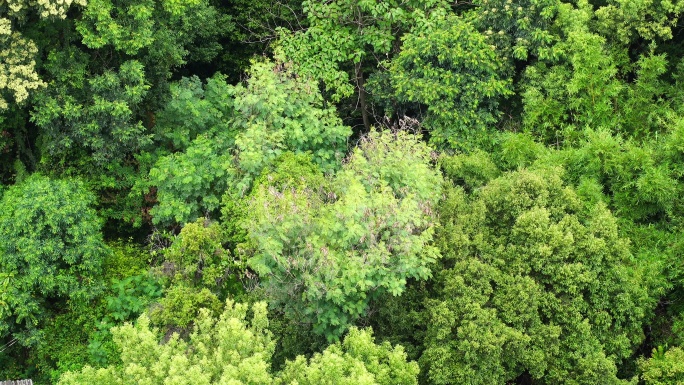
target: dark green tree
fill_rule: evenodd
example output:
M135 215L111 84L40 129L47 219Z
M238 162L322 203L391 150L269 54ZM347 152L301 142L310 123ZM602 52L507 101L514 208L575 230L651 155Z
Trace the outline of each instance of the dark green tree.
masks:
M281 30L279 41L275 49L275 55L283 62L292 63L296 73L302 74L322 83L330 100L338 102L353 95L358 97L352 102L358 106L365 129L371 129L373 113L365 83L373 74L382 72L387 60L393 58L401 49L401 37L415 26L424 22L432 15L443 16L451 11L449 3L443 0L376 1L360 0L338 0L329 2L311 1L302 1L302 7L306 17L306 27L295 31Z
M0 273L4 278L6 289L3 294L0 322L0 336L12 333L26 344L36 342L36 334L41 321L64 306L67 301L85 302L96 294L101 285L96 278L100 272L104 256L108 253L100 232L101 222L93 208L94 198L79 181L54 180L38 175L33 175L21 183L12 187L2 196L2 207L7 208L0 211Z
M476 30L472 24L457 16L452 15L445 17L434 16L429 21L415 28L402 38L403 43L401 51L392 62L389 75L398 103L417 103L423 108L415 108L428 112L421 117L431 136L431 142L440 147L460 148L466 142L481 138L497 121L499 98L512 93L509 80L504 77L502 65L494 46L488 43L487 38Z

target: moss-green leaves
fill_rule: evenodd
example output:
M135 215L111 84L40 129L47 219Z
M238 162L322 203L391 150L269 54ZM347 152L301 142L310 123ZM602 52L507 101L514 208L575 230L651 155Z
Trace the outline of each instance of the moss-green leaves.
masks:
M627 241L618 236L617 221L600 202L587 211L573 189L562 182L562 170L545 168L507 173L466 195L460 187L452 188L442 206L438 243L443 251L447 268L440 274L438 297L430 302L427 348L421 361L434 384L447 384L453 381L485 384L510 382L525 372L545 383L620 383L616 376L617 360L631 355L633 346L642 339L641 324L646 309L653 305L646 285L641 283L640 267L632 265Z
M0 211L0 270L10 295L3 296L5 311L0 319L0 336L9 332L24 333L24 343L36 342L28 338L35 330L41 319L49 315L46 307L53 306L52 301L70 299L76 301L86 300L96 294L100 284L95 278L101 269L102 261L107 250L100 232L101 223L93 208L94 198L79 181L54 180L38 175L33 175L20 184L12 187L3 195L1 203L2 207L12 209Z
M399 101L417 103L427 108L427 115L424 122L431 131L431 141L441 147L459 148L466 139L472 141L486 131L496 120L498 99L503 96L511 94L510 81L503 76L503 63L498 56L495 46L491 45L484 35L475 30L474 26L462 18L451 16L444 18L437 17L422 27L416 28L403 37L403 45L400 53L392 62L390 73L391 82Z

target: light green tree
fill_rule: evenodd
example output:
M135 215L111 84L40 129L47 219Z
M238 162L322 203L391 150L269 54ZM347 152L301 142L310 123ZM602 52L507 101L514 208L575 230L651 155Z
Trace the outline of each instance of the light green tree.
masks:
M325 172L332 172L338 169L347 147L347 139L351 132L350 128L344 125L332 108L324 106L319 90L303 78L298 78L281 66L270 63L255 63L250 71L250 77L246 85L228 86L219 78L208 83L205 92L192 98L198 112L192 116L205 114L211 117L192 119L189 115L180 126L186 132L200 132L184 152L179 152L160 158L150 172L150 185L156 187L159 204L151 211L156 223L168 223L174 220L179 223L191 221L204 214L210 214L219 207L221 197L227 190L239 197L249 193L254 179L282 153L311 154L313 161ZM203 130L197 126L197 119L208 119Z
M663 40L673 39L673 27L677 25L684 7L684 2L680 0L671 1L653 0L641 0L628 2L624 0L611 0L597 10L596 14L599 21L596 26L603 35L623 44L628 44L638 38L652 41Z
M195 323L195 328L188 342L183 340L175 333L166 343L161 344L158 332L151 328L148 316L142 316L135 325L127 324L112 329L115 343L120 352L121 364L98 369L87 366L80 372L65 373L60 380L60 385L92 384L96 383L121 384L131 383L164 384L270 384L273 380L269 370L269 361L274 349L274 343L269 331L265 304L256 304L250 309L245 305L227 302L225 310L219 319L214 319L206 309L201 312ZM252 312L251 320L247 319L248 309Z
M439 198L442 177L432 167L431 149L414 136L402 131L370 132L354 151L345 165L329 182L330 186L313 183L316 173L311 173L306 184L298 183L299 176L293 177L294 183L275 185L267 182L256 187L252 194L246 226L249 239L245 252L251 257L249 263L260 275L271 299L285 307L290 317L312 323L315 330L332 340L336 339L358 318L364 314L370 301L383 293L399 295L404 291L407 278L426 279L431 275L430 268L438 256L437 250L430 245L434 229L434 206Z
M665 351L654 349L652 358L639 360L639 367L641 371L641 378L646 385L679 385L684 384L684 350L680 347L674 347Z
M213 223L206 219L201 218L196 221L185 224L171 246L165 250L165 259L169 264L165 268L172 277L176 275L181 279L213 290L225 280L228 270L232 266L230 253L222 247L221 241L223 238L219 224L215 222Z
M526 68L522 95L524 108L523 123L526 128L548 142L554 143L577 140L579 132L586 127L616 129L620 123L619 114L614 107L626 85L617 79L618 67L615 59L606 44L605 38L593 32L589 27L590 21L594 16L591 7L586 1L581 1L577 9L569 4L559 6L556 21L558 28L563 31L563 39L556 43L557 55Z
M604 129L638 139L647 138L657 132L667 131L676 119L675 110L678 104L672 103L667 94L675 90L667 82L667 72L671 65L663 48L659 48L654 40L635 51L630 51L631 39L641 39L627 30L613 24L606 15L617 11L616 2L596 10L593 5L581 0L577 5L563 4L555 7L554 28L555 38L551 47L553 54L545 56L532 65L527 66L520 84L523 108L522 120L524 129L537 135L548 143L577 145L584 129ZM637 2L629 6L621 5L622 11L634 12L645 5ZM638 27L645 35L643 39L655 39L654 35ZM665 39L672 33L664 31L655 33ZM666 19L674 17L663 10Z
M206 309L201 311L189 340L184 342L176 333L168 341L161 343L157 330L150 328L148 317L142 316L135 325L128 324L111 329L122 358L120 364L98 369L87 366L79 372L70 372L63 375L59 385L74 385L100 383L115 384L139 383L150 384L215 384L228 385L251 384L329 384L400 385L417 384L418 366L413 362L407 362L402 347L392 347L388 344L376 345L369 330L352 329L342 343L337 343L308 360L301 356L294 361L287 363L283 373L271 373L270 361L275 345L269 326L265 303L257 303L251 306L236 304L229 300L220 318L213 318Z
M19 104L25 102L28 97L30 91L46 86L45 84L39 77L36 71L35 57L38 51L34 42L26 39L19 33L12 30L10 19L1 17L3 13L0 13L0 48L0 83L0 111L8 109L11 102Z
M371 331L351 328L342 342L335 343L327 348L321 353L316 353L308 361L304 356L299 356L293 361L288 361L284 369L278 376L275 383L281 385L314 385L324 383L334 385L354 384L365 385L406 385L417 384L418 366L415 362L406 362L406 354L401 346L392 347L387 341L381 345L376 344Z

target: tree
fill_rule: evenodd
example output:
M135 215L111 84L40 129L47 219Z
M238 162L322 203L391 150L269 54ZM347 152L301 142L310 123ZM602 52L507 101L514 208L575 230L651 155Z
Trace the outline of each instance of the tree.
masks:
M486 37L475 30L471 24L459 17L451 15L445 18L433 17L426 23L415 28L402 38L403 43L401 51L392 62L389 75L398 101L418 103L428 110L423 122L430 131L432 143L438 146L457 148L465 141L472 140L487 131L490 125L496 122L498 98L511 94L510 81L502 77L502 66L493 45L488 44Z
M436 385L464 381L471 383L503 384L524 374L541 383L566 384L618 383L616 364L630 356L643 338L642 323L655 302L649 292L648 268L634 265L627 240L618 235L617 221L601 202L586 206L572 188L564 184L558 167L509 172L467 195L461 187L450 187L441 206L441 226L437 240L444 259L444 269L437 278L437 296L426 305L429 318L425 352L421 359L429 379Z
M92 157L98 167L111 162L119 163L152 142L146 128L153 125L153 109L165 100L171 71L186 62L188 54L186 47L203 34L202 25L212 20L216 11L203 0L183 2L146 0L140 1L90 0L74 25L66 24L61 31L65 36L66 47L47 45L48 59L45 66L49 75L49 86L41 93L32 118L43 130L43 140L48 153L64 162L66 153L71 155L79 150ZM112 51L109 59L102 59L89 53L108 49ZM71 44L80 35L84 47ZM74 164L82 159L67 159L67 164ZM74 34L70 27L75 28L79 35ZM148 127L142 125L145 118Z
M84 0L53 1L49 0L39 2L23 0L12 0L0 2L0 157L0 172L4 181L21 179L23 173L34 168L38 161L34 143L35 129L27 124L32 97L47 87L41 65L45 36L55 36L59 34L47 26L64 24L68 10L85 4Z
M248 305L235 304L229 301L220 319L214 319L206 309L201 312L189 341L183 341L176 333L165 343L161 344L157 331L150 328L149 319L144 314L135 325L129 323L112 329L114 340L120 353L121 364L98 369L87 366L79 372L64 373L58 384L67 385L102 383L193 384L272 384L272 376L269 372L269 360L273 352L274 344L268 326L265 303L255 304L251 309L253 315L251 320L247 321Z
M235 91L235 104L236 118L232 123L241 133L236 137L237 157L237 165L244 176L241 184L245 187L282 153L288 151L298 154L308 153L324 173L331 173L338 170L342 159L347 149L347 140L351 133L351 129L343 124L333 108L325 104L318 88L312 85L308 78L296 74L281 65L268 63L256 63L250 71L252 77L246 86L238 85Z
M619 114L615 109L616 101L624 90L625 84L619 81L616 59L607 47L605 38L591 31L588 23L594 16L590 5L585 1L580 3L578 10L568 4L559 5L556 23L563 32L563 39L556 44L557 55L527 68L523 85L523 123L526 128L550 143L567 141L573 144L578 138L578 133L585 128L603 128L613 130L619 127Z
M323 181L314 184L316 172L310 171L302 176L294 175L288 183L258 185L252 193L246 225L249 241L245 247L250 264L261 276L270 298L284 307L291 318L312 323L315 330L331 340L339 338L348 327L365 312L370 301L383 293L399 295L403 292L408 278L425 279L431 275L430 268L438 256L437 250L430 245L434 228L433 208L439 197L441 177L431 166L431 150L415 136L402 131L392 132L371 132L354 151L349 160L330 182L328 189ZM276 181L283 179L275 176Z
M312 385L324 383L334 385L352 384L369 385L404 385L417 384L418 366L415 362L406 362L406 354L401 346L392 347L387 341L381 345L375 344L371 329L362 330L352 327L342 342L335 343L327 348L321 353L317 353L308 360L302 356L298 356L294 361L289 361L276 380L276 384L287 384Z
M76 50L68 50L50 55L46 66L52 75L60 78L62 84L54 84L37 97L37 107L31 119L42 128L43 149L47 154L44 160L60 160L64 163L86 161L100 168L112 162L120 163L129 154L137 152L151 142L139 117L139 106L150 87L146 84L144 69L141 63L136 61L125 61L117 71L107 71L100 75L88 76L87 69L88 63L87 58L83 53ZM71 158L83 151L90 155L84 160Z
M11 0L0 4L0 65L0 112L8 108L8 101L13 99L15 103L22 104L27 100L30 91L45 87L45 83L39 78L36 67L36 59L38 48L35 42L23 36L21 32L16 30L16 26L24 24L29 17L35 14L41 19L66 19L67 12L73 3L81 6L85 5L85 0L73 0L59 1L49 0L38 2L34 2L26 0ZM8 94L13 97L9 99Z
M638 361L641 372L641 378L646 385L659 385L674 384L679 385L684 383L684 350L680 347L674 347L664 352L661 350L654 350L652 357L646 360L642 359Z
M155 112L167 100L170 77L184 64L210 60L219 54L220 46L217 42L221 15L207 1L139 0L109 0L75 1L82 6L69 9L70 1L10 2L9 8L30 4L30 12L12 16L24 36L31 37L37 49L36 69L45 85L33 93L29 105L9 108L10 119L3 123L2 134L8 138L19 159L13 171L20 173L22 164L30 171L37 170L53 177L74 176L85 179L100 199L102 217L126 224L137 221L146 214L142 194L128 194L140 175L146 175L150 168L145 152L151 149ZM55 8L58 14L46 13L45 19L35 23L34 9ZM11 73L25 73L18 63Z
M612 0L607 2L596 11L599 22L597 26L604 35L618 41L623 44L628 44L641 38L649 41L668 40L673 38L672 28L677 25L681 13L684 9L684 1L668 1L652 0L627 2L623 0Z
M665 80L669 65L666 54L653 43L644 48L633 50L634 45L647 45L618 38L611 21L601 17L616 10L612 4L594 11L593 6L584 0L575 7L569 4L559 5L556 9L555 28L558 39L552 46L554 53L527 67L521 83L523 108L523 124L525 129L543 138L548 143L576 145L584 129L606 129L629 138L645 139L656 132L668 130L676 118L676 104L670 101L667 94L673 91ZM633 10L643 6L639 3Z
M514 2L507 0L480 0L473 3L478 6L465 15L480 31L487 36L501 54L502 63L512 65L514 60L527 61L536 58L544 60L556 57L558 53L554 45L560 38L558 29L554 22L562 2L558 0L522 0ZM513 65L507 69L512 70Z
M64 303L68 299L74 301L85 301L95 294L100 284L96 279L107 251L100 232L101 223L93 208L94 198L79 181L52 180L36 174L26 179L23 183L11 187L2 197L2 207L9 208L0 212L0 273L8 279L8 295L4 298L5 309L0 320L0 336L10 332L20 337L26 345L34 340L37 327L42 319L48 316L52 308Z
M302 6L307 18L308 28L294 32L282 30L280 40L275 50L276 56L284 62L293 62L295 72L322 82L334 102L338 102L343 98L357 93L362 117L366 129L370 129L371 121L364 83L369 76L363 72L378 67L387 59L392 57L398 52L400 37L414 25L423 21L431 14L445 14L451 10L448 2L442 0L398 1L337 0L329 2L311 1L304 1Z
M220 51L220 45L217 41L222 31L219 26L223 21L215 8L206 0L179 1L175 0L89 0L81 17L76 22L75 28L82 38L82 43L92 50L111 49L127 60L135 59L141 62L145 68L147 77L153 87L151 94L157 102L152 105L160 106L168 87L168 80L176 68L190 61L207 61L216 57Z
M0 112L9 108L8 99L12 100L6 94L10 94L15 103L21 103L25 102L29 95L29 91L45 86L45 83L40 80L35 68L35 56L38 50L35 43L22 37L18 32L13 32L11 26L11 20L4 18L0 18L0 43L3 47L0 51Z
M170 271L172 277L177 275L179 279L193 283L200 287L214 289L226 279L229 268L233 265L229 252L222 247L221 241L223 237L218 223L213 223L201 218L194 222L187 223L182 229L172 244L165 252L165 259L168 264L165 269Z
M69 372L62 376L59 385L73 385L99 383L198 384L310 384L322 382L336 384L351 383L368 385L415 384L418 370L416 363L406 361L406 357L401 347L392 348L389 344L375 345L370 331L352 329L344 342L335 344L313 357L309 362L302 356L289 363L283 373L271 374L270 361L275 345L272 334L269 330L265 302L257 303L250 307L243 304L235 304L229 300L221 316L217 320L205 309L201 311L189 340L184 342L176 333L166 343L160 343L156 330L151 329L147 316L142 316L135 325L128 324L111 329L121 354L121 364L98 369L87 366L79 372ZM250 320L246 319L249 312L252 316Z
M150 185L156 186L159 203L152 211L155 223L191 222L203 214L210 214L219 207L221 196L227 191L238 197L248 194L255 178L283 152L310 154L315 163L325 172L332 172L339 168L351 130L342 124L332 108L324 106L320 92L303 78L296 77L283 67L272 63L255 63L250 71L251 76L246 85L227 86L220 77L209 82L203 95L199 93L191 99L196 109L187 110L182 130L198 135L185 150L160 158L150 172ZM190 111L205 117L195 118L188 116ZM209 121L196 124L198 119L206 119Z

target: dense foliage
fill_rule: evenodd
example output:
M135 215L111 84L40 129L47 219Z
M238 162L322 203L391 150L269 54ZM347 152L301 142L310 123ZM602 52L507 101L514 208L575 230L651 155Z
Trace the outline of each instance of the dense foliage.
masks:
M225 0L0 0L0 381L27 378L46 384L138 383L189 384L676 384L684 382L684 27L682 0L477 0L469 2L438 0Z
M395 134L371 132L351 155L348 161L331 181L320 178L317 186L315 176L291 174L295 181L280 181L279 176L290 170L275 169L277 177L268 179L254 191L249 207L252 219L247 227L254 249L250 264L262 276L267 277L265 285L274 299L282 298L283 306L301 320L311 320L315 331L323 331L329 339L338 338L355 321L366 312L369 301L384 293L401 294L408 278L425 279L430 276L430 268L439 253L430 244L434 226L431 214L437 200L441 178L430 165L429 148L415 137L399 132ZM270 179L281 182L272 186ZM304 179L308 183L298 183L298 178Z
M655 305L649 299L643 271L631 262L627 240L619 238L616 220L602 203L584 203L572 188L563 184L559 168L513 171L491 181L468 197L460 186L448 188L443 206L440 244L446 268L440 271L438 297L431 300L426 350L423 356L429 377L437 384L457 382L484 383L511 381L526 371L533 378L543 378L552 383L616 383L616 361L628 357L643 338L641 327L646 312ZM459 171L446 166L446 172L453 178L459 178Z
M50 316L51 310L64 305L68 301L86 301L95 294L101 284L97 279L107 250L102 238L100 221L92 207L94 198L79 181L53 180L36 173L22 182L11 187L3 196L0 204L5 208L0 215L0 272L7 281L2 294L2 318L0 322L0 334L11 333L28 344L35 343L37 329L43 319Z
M309 362L302 356L288 363L281 373L271 374L269 362L275 346L272 335L269 329L265 303L255 303L252 308L252 320L246 321L248 306L228 301L220 317L216 320L206 311L201 312L195 322L196 326L188 341L181 340L175 333L168 342L160 343L146 316L142 316L135 325L127 324L113 329L114 338L121 356L121 364L98 369L87 366L79 373L71 372L62 377L59 384L69 385L104 383L187 384L318 384L322 383L339 384L351 383L373 385L400 384L415 384L418 368L416 364L406 362L405 354L400 347L392 348L389 344L375 345L370 331L352 329L342 343L333 344L322 353L311 358Z

